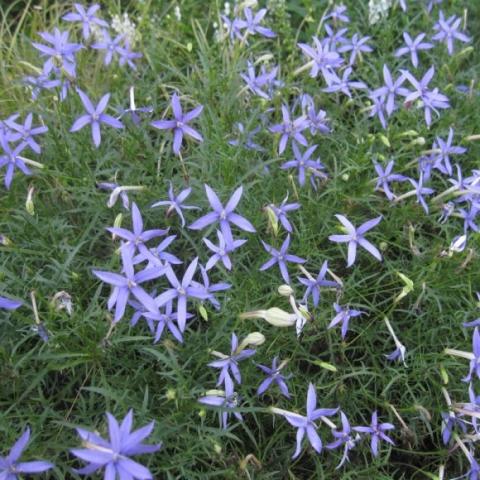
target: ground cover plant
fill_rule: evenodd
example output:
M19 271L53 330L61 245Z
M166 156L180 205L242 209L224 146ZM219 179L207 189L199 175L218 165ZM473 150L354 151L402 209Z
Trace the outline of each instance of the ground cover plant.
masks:
M237 2L110 1L93 4L13 1L2 7L0 165L2 180L0 243L0 478L197 479L426 479L480 478L477 443L480 438L480 342L478 250L480 103L478 90L480 6L473 0L397 0L343 1L276 0Z

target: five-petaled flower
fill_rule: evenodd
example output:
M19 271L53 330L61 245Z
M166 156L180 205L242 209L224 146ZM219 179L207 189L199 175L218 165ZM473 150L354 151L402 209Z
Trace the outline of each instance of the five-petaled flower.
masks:
M311 445L316 452L320 453L323 445L320 437L317 432L317 425L315 422L320 419L324 422L323 417L333 416L338 410L338 408L333 409L321 408L316 409L317 399L314 384L309 383L306 406L307 414L303 416L297 413L287 411L275 408L271 408L272 412L282 415L291 425L297 428L296 443L296 449L292 457L293 460L298 457L301 451L303 438L306 434Z
M229 244L233 243L233 238L230 223L232 223L241 229L245 231L253 233L256 231L252 224L245 218L234 212L243 194L243 185L236 189L224 207L217 195L210 186L205 185L205 189L209 203L213 211L201 217L192 223L188 228L195 230L200 230L213 223L219 222L221 231L225 239Z
M0 456L0 480L17 480L21 474L28 474L41 473L50 470L55 466L51 463L46 461L36 461L20 462L18 461L29 441L30 437L30 430L28 426L20 437L12 447L8 455L4 457Z
M91 127L92 137L95 147L99 148L101 141L100 125L103 123L118 129L123 129L124 125L117 119L105 113L110 97L109 93L105 94L100 100L98 104L94 106L91 101L85 93L79 89L76 89L87 113L76 119L69 132L75 132L83 128L90 123Z
M383 259L378 249L372 244L364 238L365 233L376 226L382 220L382 216L377 217L364 223L356 229L351 222L347 218L342 215L337 214L336 217L342 224L346 231L347 235L332 235L328 237L330 241L340 243L348 243L348 255L347 268L353 265L355 261L357 248L358 245L362 247L380 261Z
M278 264L283 279L288 285L290 282L290 280L286 262L288 262L300 264L305 263L306 260L300 257L288 253L290 242L290 234L288 234L282 245L279 251L263 241L261 241L265 249L272 257L260 267L260 271L266 270L270 268L276 264Z
M378 418L376 410L372 415L372 417L370 426L363 426L353 427L354 430L360 433L367 434L371 436L371 450L374 456L378 456L378 443L382 440L394 445L393 440L384 433L395 428L393 424L389 423L378 423Z
M155 453L162 447L161 443L153 445L141 443L153 432L154 422L132 432L133 418L133 411L130 409L120 425L113 415L107 412L109 440L106 440L95 433L79 428L75 429L82 440L83 448L76 448L71 450L72 454L89 464L75 472L80 474L89 475L101 469L105 469L105 479L114 479L118 477L122 480L153 480L153 476L147 468L129 457L136 455Z
M166 120L156 120L151 122L151 126L161 130L173 130L173 151L176 155L180 155L180 149L182 144L183 136L186 135L191 137L200 142L203 142L203 138L200 133L187 124L200 115L203 109L203 105L200 105L188 112L184 114L178 94L174 93L171 100L172 114L173 112L174 119Z

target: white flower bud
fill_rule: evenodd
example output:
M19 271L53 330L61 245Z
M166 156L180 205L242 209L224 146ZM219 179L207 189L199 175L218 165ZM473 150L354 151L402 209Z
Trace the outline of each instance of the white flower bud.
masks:
M293 295L294 291L293 290L289 285L285 284L278 287L278 292L281 296L288 297L292 295Z
M259 332L252 332L244 338L240 344L237 349L237 352L240 352L248 346L257 346L263 344L265 341L265 336Z
M287 312L277 307L274 307L267 310L259 310L250 312L246 312L240 315L240 318L246 319L249 318L261 318L265 320L269 323L274 326L281 327L288 327L296 324L296 315Z

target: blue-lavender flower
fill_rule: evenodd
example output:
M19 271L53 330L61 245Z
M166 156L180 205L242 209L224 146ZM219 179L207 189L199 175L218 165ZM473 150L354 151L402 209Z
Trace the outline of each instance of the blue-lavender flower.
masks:
M276 264L278 264L283 279L288 285L290 281L287 265L287 262L299 264L305 263L307 261L300 257L287 253L290 245L290 234L288 234L280 249L278 250L263 241L261 241L264 248L272 257L260 267L259 271L264 271L270 268Z
M241 384L241 375L238 363L256 354L256 349L246 349L244 345L238 342L238 338L235 333L232 333L231 340L231 351L230 355L226 355L220 352L212 351L211 353L219 359L208 363L208 366L220 369L220 373L217 382L217 386L225 383L227 378L230 379L232 375L234 380L239 384Z
M121 480L154 480L151 472L144 466L129 457L137 455L155 453L162 447L162 443L153 445L141 443L153 432L154 422L132 432L133 418L133 410L130 410L120 424L113 415L107 412L108 430L109 439L105 440L96 433L90 432L81 428L76 429L84 448L71 449L71 453L78 458L88 463L85 467L75 471L83 475L89 475L101 469L105 469L104 478L114 480L117 476Z
M354 430L362 434L370 435L371 443L371 451L376 458L378 455L378 450L379 442L383 440L392 445L395 445L392 439L384 433L395 428L393 424L389 423L378 423L378 415L376 411L372 415L371 424L368 426L363 426L353 427Z
M100 4L95 4L91 5L86 9L83 5L78 3L73 3L74 11L66 14L61 19L68 22L81 22L82 26L82 32L84 40L88 40L91 34L91 27L94 25L99 27L108 28L108 24L105 20L98 18L95 14L100 8Z
M150 123L152 127L162 130L173 130L173 151L175 155L179 155L184 135L186 135L193 138L199 142L203 142L203 137L199 132L187 124L200 115L203 109L202 105L197 106L191 111L184 113L177 93L173 93L171 100L171 107L174 118L169 120L156 120Z
M306 407L306 417L297 413L287 411L275 408L271 408L272 412L282 415L291 425L297 428L296 443L296 449L292 457L293 460L300 455L302 447L302 440L306 434L310 444L317 453L321 453L323 445L322 441L317 432L318 427L315 421L320 420L325 421L324 417L333 416L338 410L338 408L316 408L317 400L314 384L310 383L308 389Z
M91 130L93 142L96 148L98 148L101 142L101 136L100 125L105 124L117 129L123 129L124 125L117 119L105 113L110 97L109 93L105 94L100 100L96 106L94 106L90 99L84 92L79 89L76 90L86 111L86 113L75 120L69 132L75 132L83 128L87 125L91 125Z
M330 241L340 243L348 243L348 253L347 268L354 264L356 256L357 246L361 246L377 259L382 262L382 257L378 249L372 244L364 238L365 233L375 227L383 219L382 215L373 219L363 223L360 227L356 228L353 225L347 218L342 215L337 214L336 217L342 224L347 234L345 235L331 235L328 237Z
M234 211L241 199L243 192L243 185L236 189L228 201L224 206L220 201L217 195L212 188L205 184L205 189L208 200L213 211L201 217L192 223L188 228L195 230L200 230L211 224L219 223L221 231L227 243L233 243L233 237L231 227L231 223L243 230L252 233L256 231L253 225L245 218Z
M172 182L170 180L169 185L168 196L169 200L155 202L151 207L152 208L159 206L168 206L166 213L167 218L173 214L174 210L180 218L182 227L185 227L185 219L183 215L183 210L200 210L199 206L184 205L183 202L187 199L191 192L191 188L190 187L183 190L177 195L174 193L173 186Z
M22 434L14 444L7 455L4 457L0 456L0 479L5 480L19 480L21 475L25 474L28 475L45 472L55 467L51 462L41 460L24 462L18 462L29 441L30 437L30 428L27 427Z

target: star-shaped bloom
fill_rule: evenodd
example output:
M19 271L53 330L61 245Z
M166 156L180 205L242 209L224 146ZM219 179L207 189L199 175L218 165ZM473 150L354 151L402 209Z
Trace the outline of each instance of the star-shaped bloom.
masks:
M239 362L251 357L256 353L256 350L243 348L243 345L238 343L238 339L235 333L232 333L231 340L231 351L230 355L226 355L219 352L214 351L211 353L220 358L207 364L208 366L221 369L217 383L217 386L225 383L226 379L231 378L230 373L238 384L241 384L241 376L238 364Z
M142 53L132 51L130 43L126 38L123 47L118 48L117 50L119 57L119 65L123 67L126 63L132 70L136 70L137 68L134 62L137 59L143 57Z
M317 147L317 145L313 145L308 148L302 153L296 143L292 141L292 148L295 158L282 164L280 168L283 169L297 168L298 176L298 181L301 186L305 185L306 176L307 172L311 175L310 179L325 175L320 172L325 168L318 158L316 161L311 158Z
M282 415L291 425L297 428L296 443L296 449L291 459L298 458L302 448L302 441L306 433L310 444L317 453L321 453L322 447L322 441L317 432L317 425L315 422L323 417L333 416L338 410L338 408L332 409L316 408L317 402L315 387L310 382L308 389L306 407L307 415L303 416L297 413L290 412L275 408L270 409L275 413Z
M318 274L316 278L311 277L307 278L303 277L298 277L300 282L307 287L303 299L305 303L310 295L313 301L314 306L317 307L319 303L320 299L320 288L337 288L340 286L336 281L324 280L328 269L328 261L324 261Z
M341 21L339 22L349 23L350 21L349 17L346 15L347 9L346 5L341 4L340 5L336 5L332 10L325 18L326 19L330 19L330 18L335 21Z
M193 282L196 286L204 289L208 296L206 300L207 300L213 305L215 309L219 310L221 307L220 303L213 293L229 289L233 286L225 282L221 282L212 284L211 285L207 270L204 266L200 265L200 270L202 277L203 283Z
M288 200L288 194L279 206L273 205L275 204L270 204L268 207L276 218L276 221L279 221L288 233L292 233L293 229L291 224L287 216L289 212L299 209L302 206L296 202L288 204L286 203Z
M195 230L200 230L211 224L219 222L221 231L227 243L229 244L233 243L233 238L231 228L231 223L235 225L242 230L253 233L256 231L252 224L244 217L234 212L243 194L243 185L236 189L224 207L220 201L216 193L209 186L205 184L205 189L208 200L213 211L201 217L191 224L188 228Z
M30 438L30 429L27 427L26 429L12 447L8 455L4 457L0 456L0 479L5 480L19 480L21 475L25 474L27 475L45 472L55 467L52 463L45 461L38 461L20 462L18 461L27 445Z
M144 231L144 226L142 216L135 202L132 202L132 220L133 230L132 232L124 228L116 227L111 227L107 228L108 231L124 240L121 248L127 251L129 257L134 257L133 256L137 250L147 259L151 257L151 254L145 243L154 238L164 235L169 231L164 229L156 229Z
M298 46L306 56L312 60L307 65L311 65L310 76L315 79L321 71L324 78L334 69L339 67L343 62L343 60L338 52L330 50L330 45L324 44L316 37L312 37L315 45L314 48L307 44L299 43Z
M238 29L245 29L245 35L253 35L257 33L263 36L269 38L273 38L277 35L271 30L265 27L260 24L267 12L266 8L261 9L254 14L250 6L243 9L244 19L239 19L236 25Z
M118 129L123 129L124 125L117 119L105 113L110 97L109 93L105 94L100 100L98 104L94 106L86 94L79 89L76 89L86 111L86 113L75 120L69 132L75 132L90 124L91 126L92 137L95 147L98 148L101 142L101 138L100 125L103 123Z
M391 192L389 183L393 181L403 182L408 180L408 177L398 174L392 173L394 165L394 160L388 161L388 163L384 169L378 162L374 162L374 167L377 174L377 182L375 186L375 191L379 190L383 191L389 200L393 200L396 196Z
M369 434L371 437L371 450L374 456L378 456L378 443L382 440L394 445L393 440L387 436L384 432L391 430L395 428L391 423L383 423L379 424L378 421L377 412L376 411L372 414L372 418L370 426L363 426L353 427L354 430L360 433Z
M183 136L186 135L191 137L200 142L203 142L203 138L200 133L187 124L200 115L203 109L202 104L187 113L183 113L182 107L177 93L174 93L171 100L171 106L174 119L168 120L156 120L151 122L151 126L163 130L173 130L173 151L176 155L180 155L180 149L182 144Z
M387 117L386 105L387 97L383 95L376 94L375 92L370 92L369 97L373 104L369 108L370 112L369 117L377 116L383 128L386 129L387 127L387 121L386 117Z
M141 253L134 257L133 262L135 265L144 261L148 262L146 268L157 267L163 267L168 264L175 265L183 263L179 258L169 252L165 251L168 246L170 246L177 237L176 235L171 235L162 240L156 247L149 249L149 255L147 256Z
M5 297L0 296L0 309L10 310L14 310L22 306L23 302Z
M222 410L219 415L220 419L220 426L225 430L228 426L228 418L231 413L240 421L244 420L239 412L233 410L239 405L240 398L234 390L234 385L230 376L225 376L224 391L215 390L206 393L208 394L198 399L199 403L206 405L217 407L222 407Z
M328 449L335 449L344 446L343 454L340 462L335 469L339 469L348 460L348 454L351 449L355 447L358 438L354 438L352 434L352 430L349 421L344 412L340 412L341 419L342 423L342 430L335 429L331 431L336 440L325 447ZM356 437L359 437L358 433Z
M362 37L357 33L355 33L347 44L343 45L338 48L338 52L342 53L350 51L351 52L349 61L349 65L354 65L357 55L362 52L366 52L368 53L373 51L373 48L366 43L372 38L370 36L366 36Z
M169 302L165 305L165 309L162 313L161 311L153 312L146 311L141 314L146 318L147 322L157 322L157 326L152 329L155 333L154 344L159 342L166 327L179 343L183 343L183 336L177 325L178 313L173 311L173 302ZM187 312L186 319L193 317L193 315Z
M62 82L58 79L51 79L49 74L43 74L43 73L37 76L28 75L23 77L22 82L30 88L31 92L31 100L36 101L39 95L42 90L49 90L60 86Z
M169 185L168 196L169 200L156 202L150 206L153 208L159 206L168 206L166 213L167 217L171 216L174 211L177 213L181 220L182 227L185 227L185 219L182 210L199 210L201 207L185 205L183 203L191 193L191 188L184 189L177 195L175 195L172 182L170 180Z
M356 229L351 222L345 217L337 214L336 217L343 225L347 233L346 235L332 235L328 237L330 241L338 243L348 243L348 255L347 268L353 265L355 261L357 248L358 245L362 247L380 261L383 259L378 249L372 244L364 238L365 233L376 226L382 220L382 216L377 217L364 223Z
M124 42L125 36L124 34L120 34L112 39L108 31L103 29L102 33L103 37L103 42L97 42L91 45L91 48L98 50L105 50L104 65L107 66L113 61L114 55L118 56L122 54L122 42Z
M25 175L31 175L31 171L26 164L27 159L19 154L25 149L26 145L25 143L19 143L13 150L12 148L4 135L0 133L0 145L3 150L3 153L0 157L0 168L6 166L6 173L4 179L5 188L9 189L12 181L14 173L16 168L20 169Z
M283 279L288 285L290 281L289 275L287 267L287 262L302 264L306 262L306 260L300 257L288 253L290 242L290 234L288 234L281 247L279 251L263 241L261 241L265 249L272 257L260 267L260 271L264 271L270 268L276 264L278 264Z
M278 357L273 357L272 364L271 368L257 363L257 367L261 369L267 376L260 384L257 390L257 395L259 396L263 394L268 389L269 389L272 383L276 383L280 390L280 391L285 397L290 398L288 387L286 382L292 375L285 376L281 372L282 369L286 364L285 360L278 365Z
M409 81L415 90L407 95L404 104L409 105L416 100L420 100L422 105L427 126L431 126L431 116L432 110L438 113L436 109L445 109L450 107L448 97L438 91L438 87L431 90L427 87L434 75L435 69L433 65L425 74L420 81L416 80L411 73L407 71L402 71L402 73Z
M130 410L120 424L110 413L106 413L108 424L109 439L106 440L95 433L79 428L75 429L82 440L84 448L72 449L70 453L89 464L75 472L84 475L89 475L101 469L105 469L105 479L113 480L117 478L125 480L153 480L153 476L147 468L131 459L130 456L155 453L161 448L162 444L150 445L142 443L152 432L154 425L154 421L141 428L132 432L133 416L134 411Z
M240 75L243 79L251 92L267 100L271 99L270 91L275 83L278 67L272 68L268 73L263 65L261 71L257 76L255 72L255 67L251 62L247 62L247 74L241 73ZM268 90L264 92L263 87Z
M305 116L301 116L293 120L291 120L289 109L286 105L282 105L281 109L282 111L282 123L276 124L270 127L269 128L270 132L281 134L278 150L279 154L282 154L285 150L289 139L294 140L304 146L308 146L307 140L301 132L309 127L309 123Z
M450 160L450 155L454 155L466 153L467 149L463 147L457 146L452 145L454 133L453 129L450 126L447 141L437 136L432 148L435 151L433 155L435 163L435 167L439 169L443 173L449 175L451 178L453 171L452 166Z
M415 193L417 197L417 203L421 204L423 208L428 215L429 211L428 206L423 196L428 195L434 194L435 190L423 186L423 174L421 174L418 182L412 178L408 178L409 181L415 189Z
M100 9L100 5L96 4L91 5L87 10L83 5L78 3L74 3L74 8L76 11L68 13L62 17L62 20L69 22L82 22L82 31L84 40L86 40L90 37L92 25L96 25L100 27L107 28L109 26L107 22L95 16L95 13Z
M327 82L328 86L322 90L329 93L340 92L351 98L352 95L350 89L368 89L367 85L361 81L356 81L348 80L352 72L352 67L347 67L343 72L342 77L340 77L334 72L328 72L325 78Z
M231 260L229 254L244 244L248 240L242 239L234 239L231 243L227 242L222 233L222 232L217 230L217 234L219 245L217 246L210 241L210 240L206 238L202 239L207 246L214 254L210 257L205 266L206 270L210 270L220 259L227 270L231 270L232 266Z
M43 67L43 74L47 75L53 70L59 67L59 62L61 62L61 66L70 77L74 78L76 77L75 66L75 53L83 47L81 44L69 43L68 39L69 35L69 31L61 31L57 28L54 28L53 34L46 32L41 32L39 34L43 40L51 44L50 46L34 42L32 44L35 48L41 52L41 56L46 56L48 58Z
M187 314L187 303L189 298L206 299L210 296L205 288L197 283L193 282L193 277L196 271L198 263L198 258L195 258L186 269L181 282L177 277L170 265L165 266L165 274L172 288L166 290L154 299L159 308L176 299L177 301L177 320L180 331L184 332L186 326Z
M433 29L438 32L432 36L432 40L446 43L449 55L453 55L454 51L454 40L457 40L461 42L467 43L471 42L471 38L459 30L460 25L463 19L454 15L447 19L445 19L443 12L440 11L438 22L433 27Z
M154 300L139 284L158 278L166 273L164 267L145 269L135 274L132 259L127 249L121 249L121 254L123 270L122 274L104 271L93 270L93 274L106 283L112 285L113 289L108 301L108 307L110 311L115 306L114 322L118 322L123 317L130 293L147 309L154 312L158 310L158 307Z
M351 41L344 35L348 32L348 28L343 28L337 29L333 28L326 22L324 26L326 33L326 37L322 38L322 43L329 46L329 47L332 52L339 51L339 45L348 45Z
M395 108L395 95L407 96L409 93L408 89L401 87L405 80L404 74L401 75L394 81L389 70L387 65L384 64L383 69L383 74L385 85L373 91L372 94L374 96L381 96L385 97L386 101L386 105L385 105L388 116L392 114Z
M362 315L364 312L357 310L351 309L348 307L343 307L336 303L333 304L336 314L336 315L332 320L327 328L329 329L335 327L336 325L341 324L341 331L342 339L344 339L348 331L349 323L350 319Z
M433 44L428 42L423 41L426 35L425 33L421 33L415 37L415 39L411 38L408 32L403 32L403 37L405 41L406 46L399 48L395 53L395 57L399 57L410 53L412 64L416 69L418 66L418 51L423 50L427 50L433 48Z
M34 136L48 132L48 127L44 125L32 127L32 123L33 117L32 113L28 113L23 124L20 124L15 121L18 116L11 117L4 122L12 130L8 140L15 142L19 141L32 149L35 153L40 154L41 152L41 146L35 141Z

